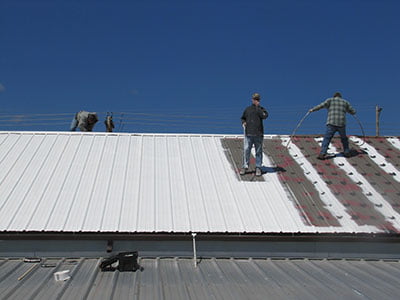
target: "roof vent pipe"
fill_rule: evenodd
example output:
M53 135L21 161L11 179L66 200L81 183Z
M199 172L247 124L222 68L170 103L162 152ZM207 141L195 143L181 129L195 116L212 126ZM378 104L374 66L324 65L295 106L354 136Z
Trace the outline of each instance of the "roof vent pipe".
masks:
M196 246L196 238L195 240L197 233L192 233L193 248L193 252L194 266L196 269L197 265L197 261Z

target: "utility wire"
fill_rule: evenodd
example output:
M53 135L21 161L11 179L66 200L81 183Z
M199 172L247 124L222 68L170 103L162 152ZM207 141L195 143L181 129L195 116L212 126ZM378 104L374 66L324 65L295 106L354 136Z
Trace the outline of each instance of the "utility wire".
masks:
M161 109L157 112L122 110L113 112L115 124L119 123L117 131L123 131L140 132L142 127L155 132L159 131L168 132L169 128L175 128L182 131L187 132L191 130L212 129L219 132L235 132L240 133L241 129L240 119L241 111L233 108L228 109L222 108L209 108L205 109L197 109L193 112L184 112L180 113L176 110ZM75 114L74 112L48 113L13 113L11 114L2 112L0 115L0 131L5 129L12 130L25 129L30 126L38 130L61 130L69 130L69 125ZM272 132L276 132L280 134L289 134L295 126L299 116L299 112L304 111L304 105L297 109L272 106L267 108L271 115L264 124L266 133ZM299 130L302 133L306 132L311 133L319 132L324 132L324 123L325 113L304 122ZM380 127L381 133L385 133L398 134L399 124L392 121L388 122L381 120ZM357 107L358 114L368 112L372 113L376 106L368 105ZM365 131L373 133L375 130L375 123L363 121ZM349 120L347 125L348 131L359 132L355 123ZM106 112L98 112L99 120L106 116ZM94 129L99 128L102 122L99 122Z

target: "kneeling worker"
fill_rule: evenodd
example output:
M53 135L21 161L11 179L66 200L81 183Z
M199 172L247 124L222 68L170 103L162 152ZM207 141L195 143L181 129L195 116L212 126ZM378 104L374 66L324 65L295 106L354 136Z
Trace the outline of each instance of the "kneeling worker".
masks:
M77 113L76 114L71 124L70 131L75 131L78 126L80 130L84 132L90 132L92 131L94 126L98 120L97 114L94 112L81 111Z

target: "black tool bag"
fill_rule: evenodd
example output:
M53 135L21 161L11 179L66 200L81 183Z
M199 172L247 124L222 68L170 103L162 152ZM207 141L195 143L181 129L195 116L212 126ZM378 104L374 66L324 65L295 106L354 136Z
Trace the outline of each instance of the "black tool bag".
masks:
M137 269L141 270L141 268L137 261L138 257L138 253L139 252L135 251L133 252L122 252L116 255L102 260L99 267L100 267L101 271L114 271L117 269L121 272L133 271L134 273ZM113 266L113 265L118 262L118 266Z
M118 254L119 263L118 268L119 272L131 271L135 271L139 269L140 269L140 267L137 261L138 257L138 253L139 252L136 251L132 252L123 252Z

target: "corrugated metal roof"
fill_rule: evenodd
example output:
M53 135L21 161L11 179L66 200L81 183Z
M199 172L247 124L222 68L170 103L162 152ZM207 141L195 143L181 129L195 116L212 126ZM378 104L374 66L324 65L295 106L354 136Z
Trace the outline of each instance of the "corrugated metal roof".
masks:
M241 164L243 139L237 136L201 135L165 135L59 132L0 132L0 231L5 232L144 232L281 233L301 232L306 233L345 233L400 232L400 143L398 137L368 138L365 142L357 137L350 137L354 156L347 159L340 155L325 161L316 160L320 141L320 137L294 137L288 147L288 136L264 136L264 175L258 178L251 174L241 177L237 174ZM338 139L333 142L330 152L337 153Z
M24 263L22 259L0 259L0 299L169 299L335 299L397 299L400 292L400 264L398 260L387 261L381 260L346 260L272 259L202 259L195 269L193 260L177 258L142 259L138 261L144 269L136 272L100 272L98 266L101 260L84 258L72 259L62 258L58 259L48 259L36 264ZM54 272L69 270L70 279L66 281L55 281Z

